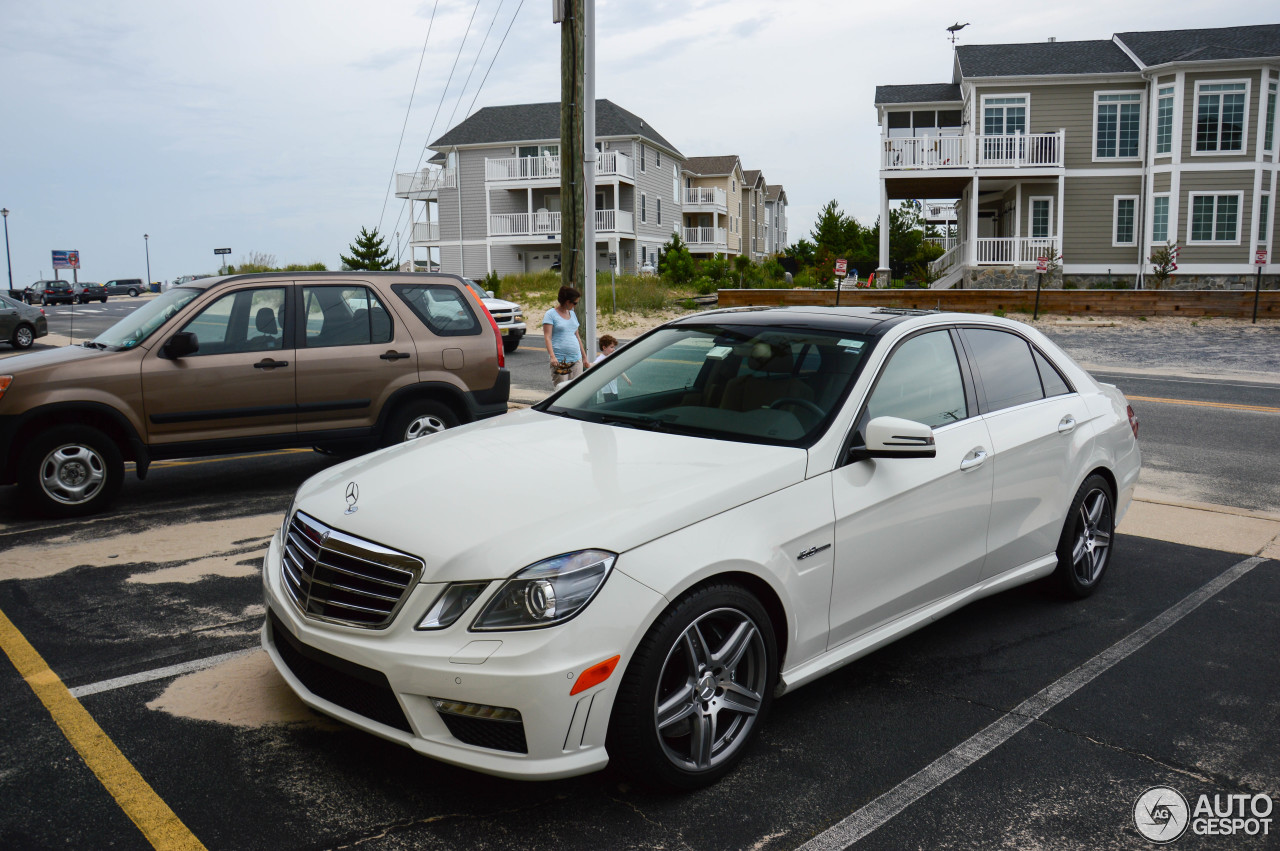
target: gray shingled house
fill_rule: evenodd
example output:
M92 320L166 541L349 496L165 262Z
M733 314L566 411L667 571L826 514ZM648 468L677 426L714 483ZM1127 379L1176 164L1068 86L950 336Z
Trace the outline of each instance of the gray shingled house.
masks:
M397 175L397 196L425 206L414 210L411 247L416 259L419 251L442 271L477 278L492 270L502 274L545 271L561 259L560 103L484 107L427 146L437 154L423 171ZM658 250L682 224L680 177L684 156L645 120L603 98L596 103L597 150L595 216L598 270L607 271L609 252L616 252L621 272L636 272L644 261L655 261Z
M880 159L881 220L887 221L890 202L904 198L956 203L959 237L933 269L942 276L933 286L1019 286L1031 279L1039 257L1061 254L1064 280L1084 286L1108 276L1135 281L1149 272L1152 248L1176 243L1179 250L1175 287L1252 287L1259 252L1266 251L1267 286L1276 287L1276 208L1280 128L1276 88L1280 80L1280 24L1228 28L1120 33L1108 40L957 46L951 83L877 86L875 100L881 132ZM880 267L888 267L887 228L880 247Z

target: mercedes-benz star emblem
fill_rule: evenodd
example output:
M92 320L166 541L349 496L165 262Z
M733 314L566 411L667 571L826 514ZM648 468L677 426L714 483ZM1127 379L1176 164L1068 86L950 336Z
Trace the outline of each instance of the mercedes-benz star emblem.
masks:
M345 498L348 505L345 514L349 515L355 513L358 509L357 502L359 498L359 489L356 483L353 481L348 484L345 494Z

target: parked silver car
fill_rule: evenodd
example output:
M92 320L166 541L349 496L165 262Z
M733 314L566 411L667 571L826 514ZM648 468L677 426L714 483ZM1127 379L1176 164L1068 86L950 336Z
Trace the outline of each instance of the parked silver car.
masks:
M15 349L29 349L37 338L48 335L47 319L43 309L25 304L0 294L0 340L6 341Z

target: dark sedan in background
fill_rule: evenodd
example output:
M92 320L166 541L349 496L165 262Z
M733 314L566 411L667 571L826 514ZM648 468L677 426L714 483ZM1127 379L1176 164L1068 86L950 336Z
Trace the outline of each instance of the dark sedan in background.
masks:
M24 304L16 300L0 295L0 341L8 342L14 349L29 349L37 338L48 334L47 319L42 309Z
M73 282L62 280L44 280L35 282L27 287L23 294L23 300L29 305L39 304L44 305L62 303L72 304L76 299Z
M106 302L108 298L108 294L104 284L97 282L79 282L73 286L73 292L76 303L85 304L92 301Z

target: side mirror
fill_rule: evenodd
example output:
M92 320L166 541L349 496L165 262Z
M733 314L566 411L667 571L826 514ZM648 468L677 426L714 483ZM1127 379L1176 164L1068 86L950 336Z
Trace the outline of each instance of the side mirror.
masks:
M162 349L162 353L166 358L177 359L196 353L198 349L198 339L194 333L184 331L176 333L166 341Z
M489 290L484 290L485 297L490 299L495 298L494 292Z
M884 416L872 419L866 429L866 445L862 447L851 447L848 458L850 462L873 458L936 458L936 447L932 428L922 423L895 417Z

